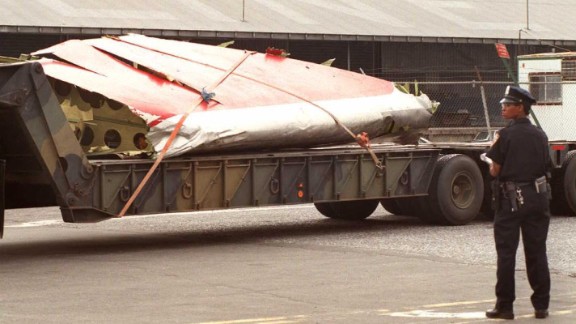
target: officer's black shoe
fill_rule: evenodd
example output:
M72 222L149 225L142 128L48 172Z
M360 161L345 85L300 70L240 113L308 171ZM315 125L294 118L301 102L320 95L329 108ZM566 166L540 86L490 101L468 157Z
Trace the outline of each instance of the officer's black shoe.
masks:
M511 320L514 319L514 315L513 311L509 310L501 310L497 308L494 308L494 309L486 311L486 314L485 312L487 318L496 319L507 319Z
M535 318L539 319L543 319L548 317L549 315L549 313L547 309L542 309L538 310L535 310L535 314L534 312Z

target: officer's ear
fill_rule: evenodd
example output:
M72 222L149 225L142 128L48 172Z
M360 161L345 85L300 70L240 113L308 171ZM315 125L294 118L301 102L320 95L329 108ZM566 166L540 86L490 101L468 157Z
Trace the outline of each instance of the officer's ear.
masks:
M524 113L527 115L529 115L530 114L531 104L525 103L523 106Z

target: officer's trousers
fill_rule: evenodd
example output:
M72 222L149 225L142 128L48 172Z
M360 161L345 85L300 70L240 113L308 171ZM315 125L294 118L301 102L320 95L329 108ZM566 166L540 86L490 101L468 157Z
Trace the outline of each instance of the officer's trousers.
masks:
M524 204L519 207L518 211L512 213L510 204L505 197L501 199L500 209L496 213L494 221L494 234L497 253L497 283L495 288L497 300L496 307L502 310L512 310L515 297L515 272L516 254L519 242L520 233L522 234L528 279L533 292L531 299L534 309L548 309L550 297L550 278L546 248L546 243L550 220L549 203L546 193L537 193L533 186L521 186Z

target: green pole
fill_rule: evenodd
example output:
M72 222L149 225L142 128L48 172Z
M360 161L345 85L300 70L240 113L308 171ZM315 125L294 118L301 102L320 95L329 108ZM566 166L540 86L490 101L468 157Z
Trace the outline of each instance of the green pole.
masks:
M509 59L503 58L502 57L502 61L507 71L509 79L510 77L516 86L517 84L518 86L518 82L516 77L515 74L514 74L510 64L509 63Z

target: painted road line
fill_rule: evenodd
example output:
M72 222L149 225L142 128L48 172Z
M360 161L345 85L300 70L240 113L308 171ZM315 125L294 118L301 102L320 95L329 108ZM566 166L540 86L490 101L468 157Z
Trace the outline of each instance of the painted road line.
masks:
M254 324L258 323L269 324L285 324L307 322L317 322L323 318L338 316L346 318L356 315L371 315L401 318L428 318L432 319L465 320L462 322L450 322L459 324L472 323L486 320L485 311L465 312L451 312L430 310L418 309L403 311L392 311L388 309L376 309L374 310L358 310L346 312L327 313L263 318L242 319L222 321L201 322L196 324ZM569 309L565 310L550 311L550 316L557 316L568 315L576 313L576 309ZM457 305L478 304L483 301L467 301L469 302L438 304L441 305ZM534 318L534 313L522 314L524 315L517 314L516 318ZM493 300L488 300L488 302L493 302Z
M63 220L41 220L39 221L35 221L17 224L11 225L7 225L4 227L9 228L17 228L36 227L47 226L59 224L63 224Z
M434 318L457 319L478 319L485 318L485 312L439 312L428 310L411 310L413 311L401 312L395 312L382 315L393 317L419 318Z
M572 309L569 310L557 311L550 312L552 313L549 314L554 315L565 315L572 314L576 313L576 310Z
M550 317L554 317L557 316L574 314L576 311L576 310L572 309L566 309L568 310L549 311L549 312ZM531 313L524 315L516 316L516 318L534 318L534 314L532 313Z
M199 322L194 324L246 324L261 323L269 324L292 323L297 323L302 321L308 319L308 316L302 315L294 315L296 316L278 317L261 318L243 319L221 321Z
M444 303L425 305L422 307L426 308L433 308L450 307L454 306L471 305L489 303L494 303L496 299L488 299L486 300L466 301L457 302L449 303Z

